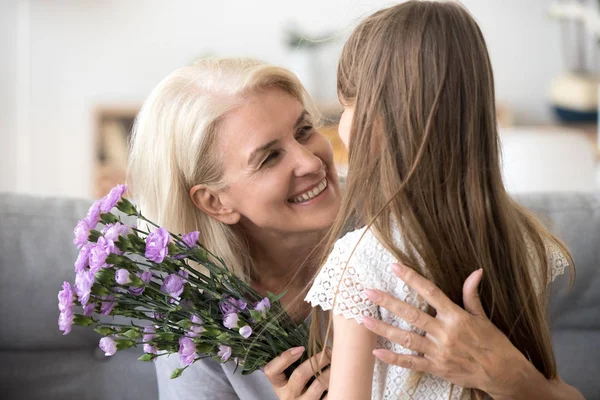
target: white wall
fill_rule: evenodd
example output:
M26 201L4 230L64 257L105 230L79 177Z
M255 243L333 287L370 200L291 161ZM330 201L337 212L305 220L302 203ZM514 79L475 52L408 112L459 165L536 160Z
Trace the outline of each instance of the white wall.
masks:
M0 9L0 115L0 147L1 151L0 160L0 188L17 188L17 175L14 169L17 160L15 152L17 148L16 121L16 71L17 65L16 61L17 55L17 3L5 3Z
M172 70L206 54L229 56L253 56L290 67L294 54L285 47L282 31L292 20L312 34L334 29L340 40L319 57L324 61L322 76L325 93L335 99L335 62L343 39L357 20L371 11L392 3L388 1L332 0L308 0L292 2L277 0L250 1L246 0L205 1L191 0L54 0L0 0L0 73L2 77L0 95L0 142L8 149L0 159L0 189L55 195L90 196L91 188L94 106L116 104L139 104L160 79ZM521 123L549 122L545 96L551 78L559 72L562 64L558 47L558 26L545 18L548 0L463 0L480 23L487 39L496 75L498 98L510 104Z

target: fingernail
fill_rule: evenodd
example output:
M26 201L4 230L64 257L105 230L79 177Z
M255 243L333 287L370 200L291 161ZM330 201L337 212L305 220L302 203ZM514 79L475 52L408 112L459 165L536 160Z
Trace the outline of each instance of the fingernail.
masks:
M404 273L405 269L406 268L402 265L397 263L393 263L395 264L392 264L392 269L396 274L401 275Z
M376 321L369 317L364 316L366 317L363 317L363 324L369 329L374 329L376 325Z
M383 349L374 349L372 353L375 357L380 358L385 354Z
M291 349L291 354L294 356L296 356L304 352L305 348L302 346L298 347L296 347Z
M366 289L363 291L365 294L370 300L375 302L380 300L381 298L381 294L374 290L370 289Z

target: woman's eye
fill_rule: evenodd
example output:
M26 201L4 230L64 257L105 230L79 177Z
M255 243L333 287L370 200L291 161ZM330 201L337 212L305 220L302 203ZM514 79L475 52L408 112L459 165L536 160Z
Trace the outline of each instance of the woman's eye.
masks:
M278 158L280 153L277 151L272 151L263 161L261 164L261 167L265 166L276 160Z
M301 127L299 131L296 136L296 139L300 141L308 139L312 134L314 131L314 127L311 125L306 125L302 127Z

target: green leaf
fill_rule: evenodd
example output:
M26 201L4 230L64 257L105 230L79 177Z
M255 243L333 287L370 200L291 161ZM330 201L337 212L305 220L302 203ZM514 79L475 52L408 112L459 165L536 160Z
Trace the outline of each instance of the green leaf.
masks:
M284 292L278 295L276 295L273 293L267 291L267 296L272 304L276 302L279 302L280 299L284 297L287 292L287 291Z
M75 314L74 318L73 323L78 326L89 326L94 324L96 322L90 317L84 316L79 314Z
M253 319L257 322L261 322L263 318L263 314L259 311L255 310L250 310L250 314L252 318Z
M120 211L128 215L133 216L137 216L138 214L136 209L134 205L127 199L122 197L120 201L116 204L116 208Z
M173 372L170 377L170 379L175 379L181 376L182 372L188 367L183 367L185 368L179 368L173 371Z
M115 272L113 268L101 268L95 275L97 282L101 283L104 286L110 286L114 285L115 281Z
M187 330L188 329L192 326L192 323L190 319L183 319L179 321L178 320L177 325Z
M88 239L91 242L97 242L98 238L103 235L98 230L92 229L89 234Z
M117 339L116 342L117 346L117 350L122 350L130 348L134 346L135 346L136 342L133 341L128 339Z
M98 327L93 330L103 336L108 336L114 333L114 331L112 328L108 327Z
M91 290L91 293L97 296L105 296L112 293L107 289L107 288L102 285L98 283L94 283Z
M117 222L119 222L119 218L114 215L115 214L109 213L102 213L100 216L101 221L106 225L111 224Z
M150 361L154 360L157 356L157 355L149 353L145 353L145 354L139 357L138 360L141 361Z
M142 336L140 332L138 330L134 329L130 329L123 333L122 335L131 339L136 339Z
M196 345L196 352L200 354L208 354L213 350L213 346L207 343L201 343Z

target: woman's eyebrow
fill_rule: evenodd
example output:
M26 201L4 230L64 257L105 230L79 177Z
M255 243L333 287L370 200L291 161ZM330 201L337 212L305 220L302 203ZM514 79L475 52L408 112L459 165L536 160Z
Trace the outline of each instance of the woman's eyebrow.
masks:
M306 116L309 116L309 113L305 110L304 109L296 121L294 125L294 129L298 128L298 127L304 120Z
M273 140L253 150L249 157L248 164L252 165L256 163L258 157L263 153L276 145L279 141L280 140Z
M252 165L256 163L258 157L263 153L276 145L280 140L273 140L253 150L249 156L248 165ZM293 130L296 130L302 123L309 114L306 110L303 110L298 118L294 124Z

